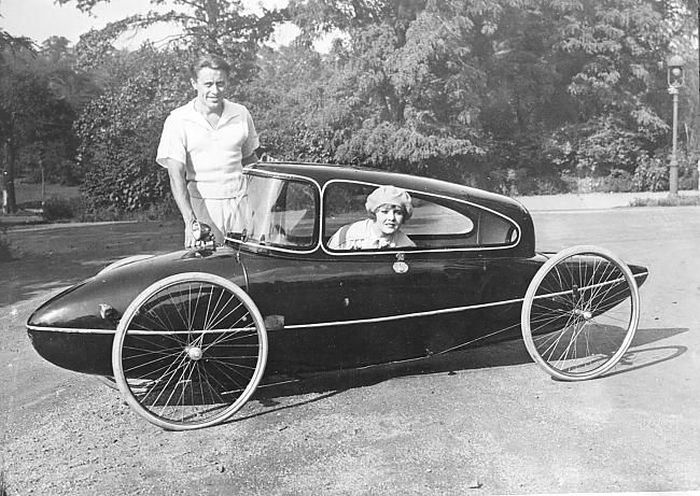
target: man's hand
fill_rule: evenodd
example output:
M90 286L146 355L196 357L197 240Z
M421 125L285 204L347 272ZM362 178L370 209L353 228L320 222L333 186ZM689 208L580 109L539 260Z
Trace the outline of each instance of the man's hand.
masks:
M185 248L189 249L195 247L195 240L192 229L193 222L185 222L185 233L184 244Z

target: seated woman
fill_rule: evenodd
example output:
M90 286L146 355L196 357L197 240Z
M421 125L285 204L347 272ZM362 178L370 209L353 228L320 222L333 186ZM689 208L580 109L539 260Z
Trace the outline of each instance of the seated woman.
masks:
M368 195L365 205L369 218L340 228L329 240L329 248L336 250L357 250L410 247L417 246L399 229L411 217L413 210L411 197L405 190L392 186L381 186Z

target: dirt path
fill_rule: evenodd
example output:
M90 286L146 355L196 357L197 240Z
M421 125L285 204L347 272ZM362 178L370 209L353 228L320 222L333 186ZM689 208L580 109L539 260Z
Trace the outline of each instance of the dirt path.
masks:
M68 286L92 275L112 261L136 254L180 249L182 238L180 221L163 222L126 222L90 225L73 225L69 224L41 225L12 228L7 233L15 260L8 263L0 263L0 279L4 282L0 297L0 306L22 301L30 297L55 288Z
M700 318L696 307L700 297L700 207L535 215L539 247L555 250L578 243L600 243L628 260L649 266L652 274L644 288L642 322L630 354L616 371L600 380L569 384L550 380L530 360L520 342L475 349L428 361L314 376L301 383L264 389L229 424L187 433L165 432L141 420L121 402L118 394L92 378L62 370L42 360L32 350L22 325L31 311L60 286L91 273L114 255L159 249L159 239L137 234L146 225L79 231L66 240L65 231L26 233L14 239L30 247L54 247L52 255L27 256L10 267L0 267L4 281L9 275L11 294L3 293L0 357L5 379L0 387L1 465L10 495L129 495L133 494L266 495L326 494L331 495L427 495L699 490L700 482ZM162 226L169 243L179 241L179 227Z

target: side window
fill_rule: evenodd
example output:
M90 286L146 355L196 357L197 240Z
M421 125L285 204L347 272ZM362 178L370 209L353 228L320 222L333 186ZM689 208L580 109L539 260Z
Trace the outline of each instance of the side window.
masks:
M324 241L326 241L342 227L364 219L369 219L368 214L365 208L365 203L367 196L377 187L370 185L338 182L330 184L327 188L324 195Z
M459 211L446 205L446 200L439 198L414 194L413 198L414 210L413 216L410 222L406 227L406 232L416 243L419 247L432 249L462 247L472 247L477 245L477 218L472 211L465 206ZM454 206L454 201L449 203Z
M409 191L412 200L413 212L411 217L401 226L401 230L417 249L426 249L496 247L512 245L517 242L517 228L511 221L492 212L474 205L417 192ZM377 185L338 182L328 185L324 193L324 208L323 231L324 243L331 249L343 249L337 247L338 238L344 236L342 229L370 218L365 208L366 197L375 190Z
M475 225L471 217L465 213L459 212L428 199L418 196L414 194L413 199L414 212L410 224L406 226L407 232L416 235L457 236L468 236L474 231Z
M406 232L416 243L419 247L433 249L463 247L468 248L509 246L517 242L517 228L513 222L490 211L476 206L415 193L414 197L414 213L410 223L406 225Z

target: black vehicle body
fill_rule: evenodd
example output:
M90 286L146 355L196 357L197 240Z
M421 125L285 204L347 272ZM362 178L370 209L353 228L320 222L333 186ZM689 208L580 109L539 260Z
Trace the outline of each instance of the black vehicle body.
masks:
M111 375L111 346L119 319L134 298L156 281L182 272L201 272L219 275L245 289L263 315L269 338L267 373L286 373L340 369L431 355L494 339L513 338L519 336L521 305L530 281L549 255L535 252L535 235L531 216L520 203L506 197L442 181L365 169L311 164L260 163L246 170L247 176L265 192L272 185L281 192L270 201L270 207L253 211L266 213L265 236L257 232L231 233L225 245L214 250L186 250L120 263L67 290L48 301L32 314L26 326L33 345L40 355L59 366L84 373ZM416 227L409 233L417 248L344 252L329 250L325 242L348 213L338 197L353 199L360 187L366 189L388 184L406 189L427 213L414 216ZM640 286L648 276L644 266L629 266ZM446 221L445 227L435 227L444 216L458 220L464 218L459 230ZM272 225L286 236L282 243L272 235ZM291 184L301 192L292 199ZM290 207L292 203L303 204L306 208Z

